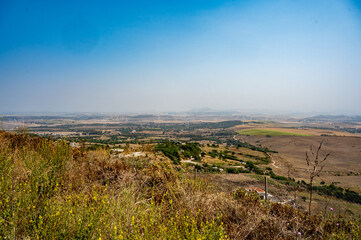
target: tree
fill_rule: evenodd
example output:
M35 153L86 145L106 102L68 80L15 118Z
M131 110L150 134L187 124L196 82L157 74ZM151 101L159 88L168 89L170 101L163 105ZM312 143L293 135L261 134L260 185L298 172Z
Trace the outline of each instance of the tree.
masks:
M306 161L308 169L309 177L310 181L309 192L310 190L309 209L309 215L311 215L312 193L313 195L313 181L315 177L319 175L319 174L323 169L325 165L322 165L326 160L330 154L331 153L327 153L323 159L319 161L319 154L323 144L323 141L321 141L318 148L317 149L316 154L314 151L312 145L311 145L309 150L306 153Z

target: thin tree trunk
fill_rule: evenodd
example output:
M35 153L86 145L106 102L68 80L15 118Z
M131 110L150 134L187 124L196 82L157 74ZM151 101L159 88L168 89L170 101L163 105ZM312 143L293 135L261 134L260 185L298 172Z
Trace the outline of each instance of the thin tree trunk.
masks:
M308 212L310 216L311 214L311 208L312 200L313 186L313 178L311 178L310 183L310 193L309 208L309 212Z

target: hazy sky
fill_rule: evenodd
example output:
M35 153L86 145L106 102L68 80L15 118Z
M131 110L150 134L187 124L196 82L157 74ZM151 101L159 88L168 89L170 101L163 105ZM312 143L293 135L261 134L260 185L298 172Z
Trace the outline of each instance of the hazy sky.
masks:
M361 114L361 0L273 0L231 1L221 0L113 1L20 1L0 1L0 112L135 112L180 111L203 107L240 110L310 112Z

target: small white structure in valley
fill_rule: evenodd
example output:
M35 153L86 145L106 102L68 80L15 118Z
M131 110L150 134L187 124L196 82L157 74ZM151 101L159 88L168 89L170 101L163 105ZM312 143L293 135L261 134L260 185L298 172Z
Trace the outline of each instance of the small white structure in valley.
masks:
M112 152L119 153L124 152L124 149L111 149Z

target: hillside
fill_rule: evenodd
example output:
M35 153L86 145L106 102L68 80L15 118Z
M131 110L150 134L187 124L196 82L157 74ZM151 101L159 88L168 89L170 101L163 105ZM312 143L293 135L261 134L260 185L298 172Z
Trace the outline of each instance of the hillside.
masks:
M356 239L361 238L361 221L357 218L346 218L331 212L326 215L309 215L305 212L289 206L262 200L255 194L247 193L241 188L232 192L211 183L212 176L196 177L187 170L186 164L174 165L171 160L156 150L152 145L142 146L143 155L138 157L120 157L105 149L87 150L84 146L70 147L68 143L62 140L55 141L22 133L16 134L0 131L0 238L27 239L341 239L345 238Z

